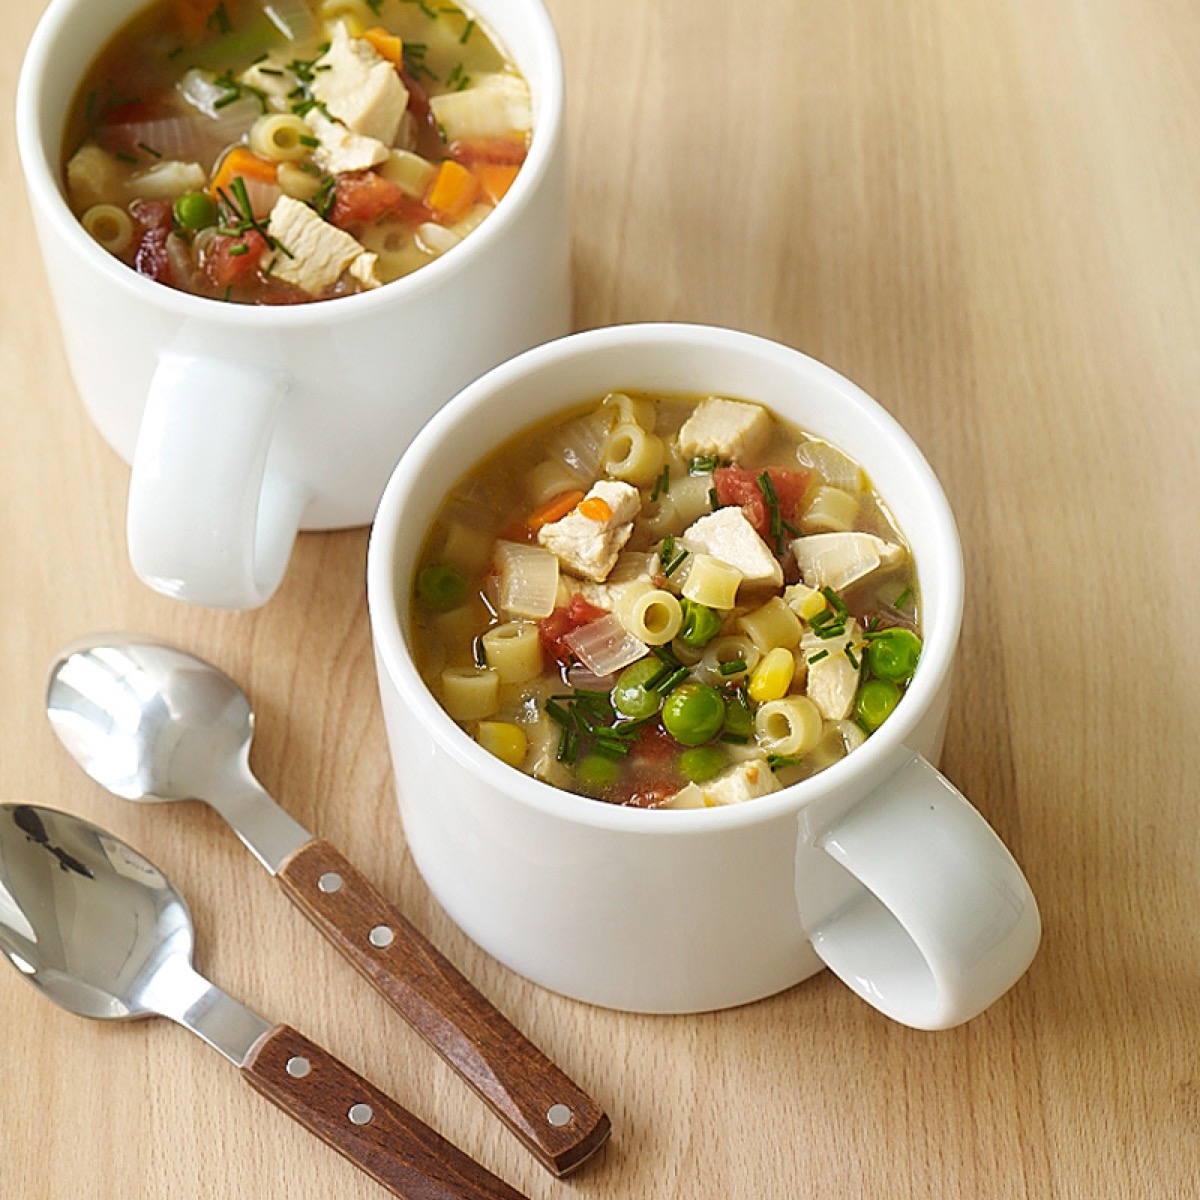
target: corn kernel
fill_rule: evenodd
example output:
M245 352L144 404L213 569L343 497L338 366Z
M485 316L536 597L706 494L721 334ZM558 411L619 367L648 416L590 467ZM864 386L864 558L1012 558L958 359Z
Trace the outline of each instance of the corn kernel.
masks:
M784 598L793 611L803 620L810 621L828 606L824 596L818 589L810 588L801 582L786 588Z
M791 650L781 647L776 647L767 653L755 668L751 674L748 686L749 695L756 702L764 702L780 699L788 693L795 672L796 662Z
M485 749L508 764L520 768L525 758L528 747L528 741L525 732L517 725L509 722L491 721L479 721L475 739Z

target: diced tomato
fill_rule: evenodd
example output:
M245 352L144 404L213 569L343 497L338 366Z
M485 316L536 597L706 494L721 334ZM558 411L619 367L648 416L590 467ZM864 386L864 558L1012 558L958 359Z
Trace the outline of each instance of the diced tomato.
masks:
M452 158L466 166L473 166L479 163L487 163L519 166L524 162L527 155L527 147L522 142L507 138L493 137L460 139L450 144L449 151Z
M759 534L770 542L770 514L759 478L763 470L737 467L718 467L714 473L714 485L719 506L738 505ZM795 524L797 507L805 493L808 481L808 472L772 466L766 469L779 501L780 515L784 521Z
M337 181L333 205L328 219L333 224L344 229L359 227L376 222L385 216L401 215L413 225L431 219L431 214L424 205L408 196L399 186L376 172L369 170L341 175Z
M607 615L606 611L590 603L579 593L575 593L567 606L556 607L548 617L539 621L539 634L544 652L560 662L566 662L572 654L564 639L572 631Z
M263 254L270 248L266 238L256 230L249 230L242 234L227 235L219 234L213 237L207 248L204 260L204 271L210 282L216 287L222 289L251 282L257 278Z

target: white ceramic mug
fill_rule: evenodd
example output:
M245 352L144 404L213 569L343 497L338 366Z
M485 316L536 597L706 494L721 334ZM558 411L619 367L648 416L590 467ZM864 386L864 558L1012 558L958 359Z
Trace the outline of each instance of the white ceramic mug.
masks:
M436 898L472 939L512 969L553 990L600 1005L640 1011L685 1012L733 1006L777 992L828 966L858 994L891 1018L918 1028L945 1028L974 1017L1006 991L1030 964L1041 934L1037 906L1021 871L989 825L933 766L941 750L962 611L963 565L954 521L939 484L914 443L885 411L849 381L792 349L745 334L699 326L645 325L595 330L537 348L489 372L446 406L410 445L384 493L368 554L368 597L382 701L404 828L414 859ZM892 716L862 747L807 781L746 803L715 809L650 811L618 807L560 791L507 766L480 747L447 716L419 677L406 641L412 576L426 530L448 487L494 446L521 430L613 389L714 394L758 401L788 421L843 448L866 469L912 547L921 593L924 645L917 672Z
M412 436L441 404L490 366L570 329L569 218L563 128L563 71L557 39L542 0L472 0L471 9L501 41L531 85L535 127L528 159L508 194L481 227L441 258L409 276L368 293L293 307L253 307L189 295L142 277L93 242L70 211L61 191L63 130L72 94L97 51L146 0L52 0L28 48L17 91L17 130L21 161L72 374L87 411L103 436L132 467L127 528L130 557L137 575L160 592L210 607L247 608L263 603L281 582L298 529L343 528L370 522L392 467Z

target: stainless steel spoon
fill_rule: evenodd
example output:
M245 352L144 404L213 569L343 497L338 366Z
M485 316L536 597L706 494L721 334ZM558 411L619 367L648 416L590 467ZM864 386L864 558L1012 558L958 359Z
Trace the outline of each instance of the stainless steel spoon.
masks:
M167 645L128 638L94 637L67 646L50 672L47 701L49 719L60 740L91 777L117 796L136 801L203 800L216 810L307 916L391 1002L554 1174L564 1176L592 1155L609 1136L610 1122L602 1109L520 1033L330 844L314 837L285 813L255 779L248 764L254 720L249 700L233 680L205 661Z
M117 1020L162 1015L185 1026L232 1061L251 1085L398 1196L413 1200L521 1200L520 1194L494 1176L323 1049L286 1025L274 1025L204 979L192 967L193 927L184 899L155 866L112 834L68 814L24 803L0 805L0 949L28 981L64 1008L82 1016Z

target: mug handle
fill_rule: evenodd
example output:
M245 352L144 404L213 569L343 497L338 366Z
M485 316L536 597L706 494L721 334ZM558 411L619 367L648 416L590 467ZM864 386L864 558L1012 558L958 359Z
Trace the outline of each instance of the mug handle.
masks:
M133 458L127 513L127 538L131 562L138 577L159 592L191 603L218 608L251 608L261 605L273 594L283 577L307 499L304 489L268 469L268 451L289 380L282 372L200 355L167 350L161 355L149 388Z
M981 1013L1021 977L1035 954L1042 932L1037 904L1022 871L1000 839L964 796L922 756L911 760L818 839L817 845L858 883L852 895L809 933L816 953L845 984L884 1014L911 1027L930 1030L951 1028Z

